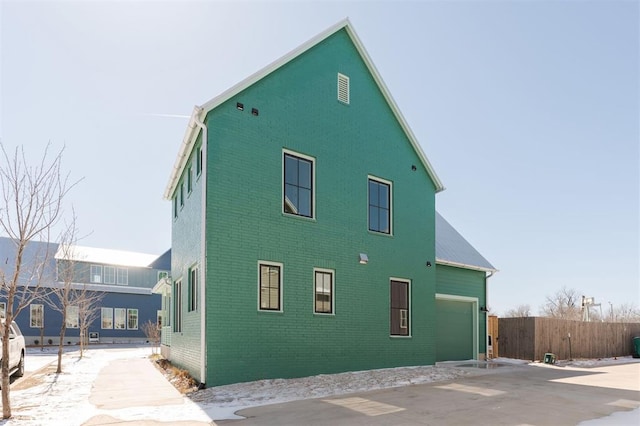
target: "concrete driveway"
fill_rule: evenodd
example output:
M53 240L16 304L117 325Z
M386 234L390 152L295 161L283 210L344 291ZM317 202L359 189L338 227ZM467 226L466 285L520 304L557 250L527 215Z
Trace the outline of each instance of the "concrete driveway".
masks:
M334 397L272 405L242 410L236 413L248 419L220 421L216 424L259 425L461 425L479 424L502 425L574 425L587 420L604 417L616 412L632 410L640 407L640 363L588 369L550 366L509 366L491 371L476 371L471 375L452 382L433 383Z

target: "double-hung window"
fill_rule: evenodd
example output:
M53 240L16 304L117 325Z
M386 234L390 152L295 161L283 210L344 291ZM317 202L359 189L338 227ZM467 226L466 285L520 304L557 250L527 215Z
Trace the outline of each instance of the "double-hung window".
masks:
M103 307L101 309L101 329L113 329L113 308L109 308Z
M314 312L320 314L334 314L334 270L314 269Z
M66 316L66 327L69 328L79 328L79 306L69 306L67 307Z
M283 188L283 211L288 214L312 218L314 217L314 158L297 154L288 151L284 151L283 158L283 173L284 177Z
M277 263L265 262L259 262L259 310L274 311L282 311L282 265Z
M410 336L410 295L409 288L410 284L408 281L390 280L390 334L393 336Z
M120 285L128 285L128 269L126 268L117 268L117 284Z
M93 283L102 283L102 266L100 265L91 265L90 268L90 282Z
M130 330L137 330L138 328L138 309L127 309L127 329Z
M391 234L392 214L391 205L392 207L392 187L391 182L376 178L369 177L368 182L368 228L370 231L387 234Z
M112 266L105 266L104 269L104 283L107 284L115 284L116 280L116 268Z
M44 305L40 304L30 304L30 328L43 328L44 324Z
M114 328L122 330L126 329L126 309L124 308L114 308L115 318Z

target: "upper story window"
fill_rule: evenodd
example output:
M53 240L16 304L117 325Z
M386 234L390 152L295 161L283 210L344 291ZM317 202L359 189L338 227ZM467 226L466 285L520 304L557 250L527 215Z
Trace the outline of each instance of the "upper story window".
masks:
M283 160L283 166L284 172L283 181L283 211L288 214L296 215L310 218L314 217L314 158L286 151L285 150Z
M391 182L376 178L369 177L368 182L368 230L386 234L391 234L391 224L392 212L391 208L392 202L392 187Z
M102 266L100 265L91 265L90 268L90 282L93 283L102 283Z
M104 283L107 284L115 284L116 280L116 268L112 266L105 266L104 269Z
M203 161L203 153L202 146L197 147L196 160L196 175L200 175L202 171Z
M192 167L190 164L187 170L187 192L189 195L192 191Z
M117 284L120 285L128 285L128 269L126 268L117 268Z
M178 197L176 196L174 196L173 201L173 214L175 220L178 216Z
M179 195L180 207L182 208L184 205L184 182L181 182L179 190Z

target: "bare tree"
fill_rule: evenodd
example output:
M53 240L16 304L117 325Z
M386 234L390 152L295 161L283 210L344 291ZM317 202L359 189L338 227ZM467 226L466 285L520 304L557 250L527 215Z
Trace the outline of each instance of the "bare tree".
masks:
M31 242L40 241L51 242L51 233L58 223L63 212L63 201L67 193L76 183L69 183L69 175L63 175L61 167L63 149L51 157L48 145L39 161L35 164L30 164L23 149L16 148L13 154L9 154L1 143L2 159L0 163L0 185L1 189L0 210L0 230L13 241L15 250L15 261L10 264L8 269L0 274L1 296L6 300L5 319L0 328L2 343L2 397L3 419L11 418L9 375L9 331L12 320L39 295L42 280L46 278L48 261L51 255L48 244L37 245L43 248L41 252L29 257L32 261L26 262L25 254Z
M629 323L640 322L640 310L635 303L626 303L613 307L615 306L610 305L610 309L609 316L611 322L624 322Z
M77 262L79 255L74 248L78 238L77 237L75 214L62 235L58 251L56 254L58 281L56 286L52 288L45 300L50 307L61 314L62 319L59 336L59 344L57 358L57 368L56 373L62 373L62 360L66 331L68 327L79 328L80 344L80 358L83 356L85 334L91 323L95 318L98 307L97 303L102 299L104 293L91 290L85 283L77 283L76 276L79 266Z
M141 327L141 328L145 335L149 340L152 345L152 354L156 354L160 343L161 329L160 325L148 319Z
M88 337L89 328L94 321L98 319L101 311L100 302L104 296L104 292L98 292L90 289L84 284L81 289L77 290L76 296L76 300L78 308L80 336L80 358L83 357L85 348L88 342Z
M581 310L581 296L573 289L568 289L564 287L551 296L547 296L545 304L541 306L539 310L542 315L547 317L572 320L580 320L582 315Z
M531 308L529 304L521 304L516 307L516 308L508 310L505 314L504 316L510 318L518 318L527 317L531 316Z

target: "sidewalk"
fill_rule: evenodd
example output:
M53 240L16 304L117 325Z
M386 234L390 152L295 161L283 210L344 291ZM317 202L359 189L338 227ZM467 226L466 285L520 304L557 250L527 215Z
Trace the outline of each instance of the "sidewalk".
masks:
M215 425L214 421L202 421L202 413L196 413L192 416L201 420L181 420L185 417L189 418L189 413L193 413L195 405L176 390L155 367L148 359L122 359L112 361L100 371L92 387L89 402L104 413L93 417L83 424L87 426L126 424L136 426L167 425L166 424L189 426ZM175 406L175 412L184 414L180 421L158 418L154 414L154 407L168 408L166 406ZM117 413L126 411L126 418L131 419L131 412L139 413L140 420L122 420Z

